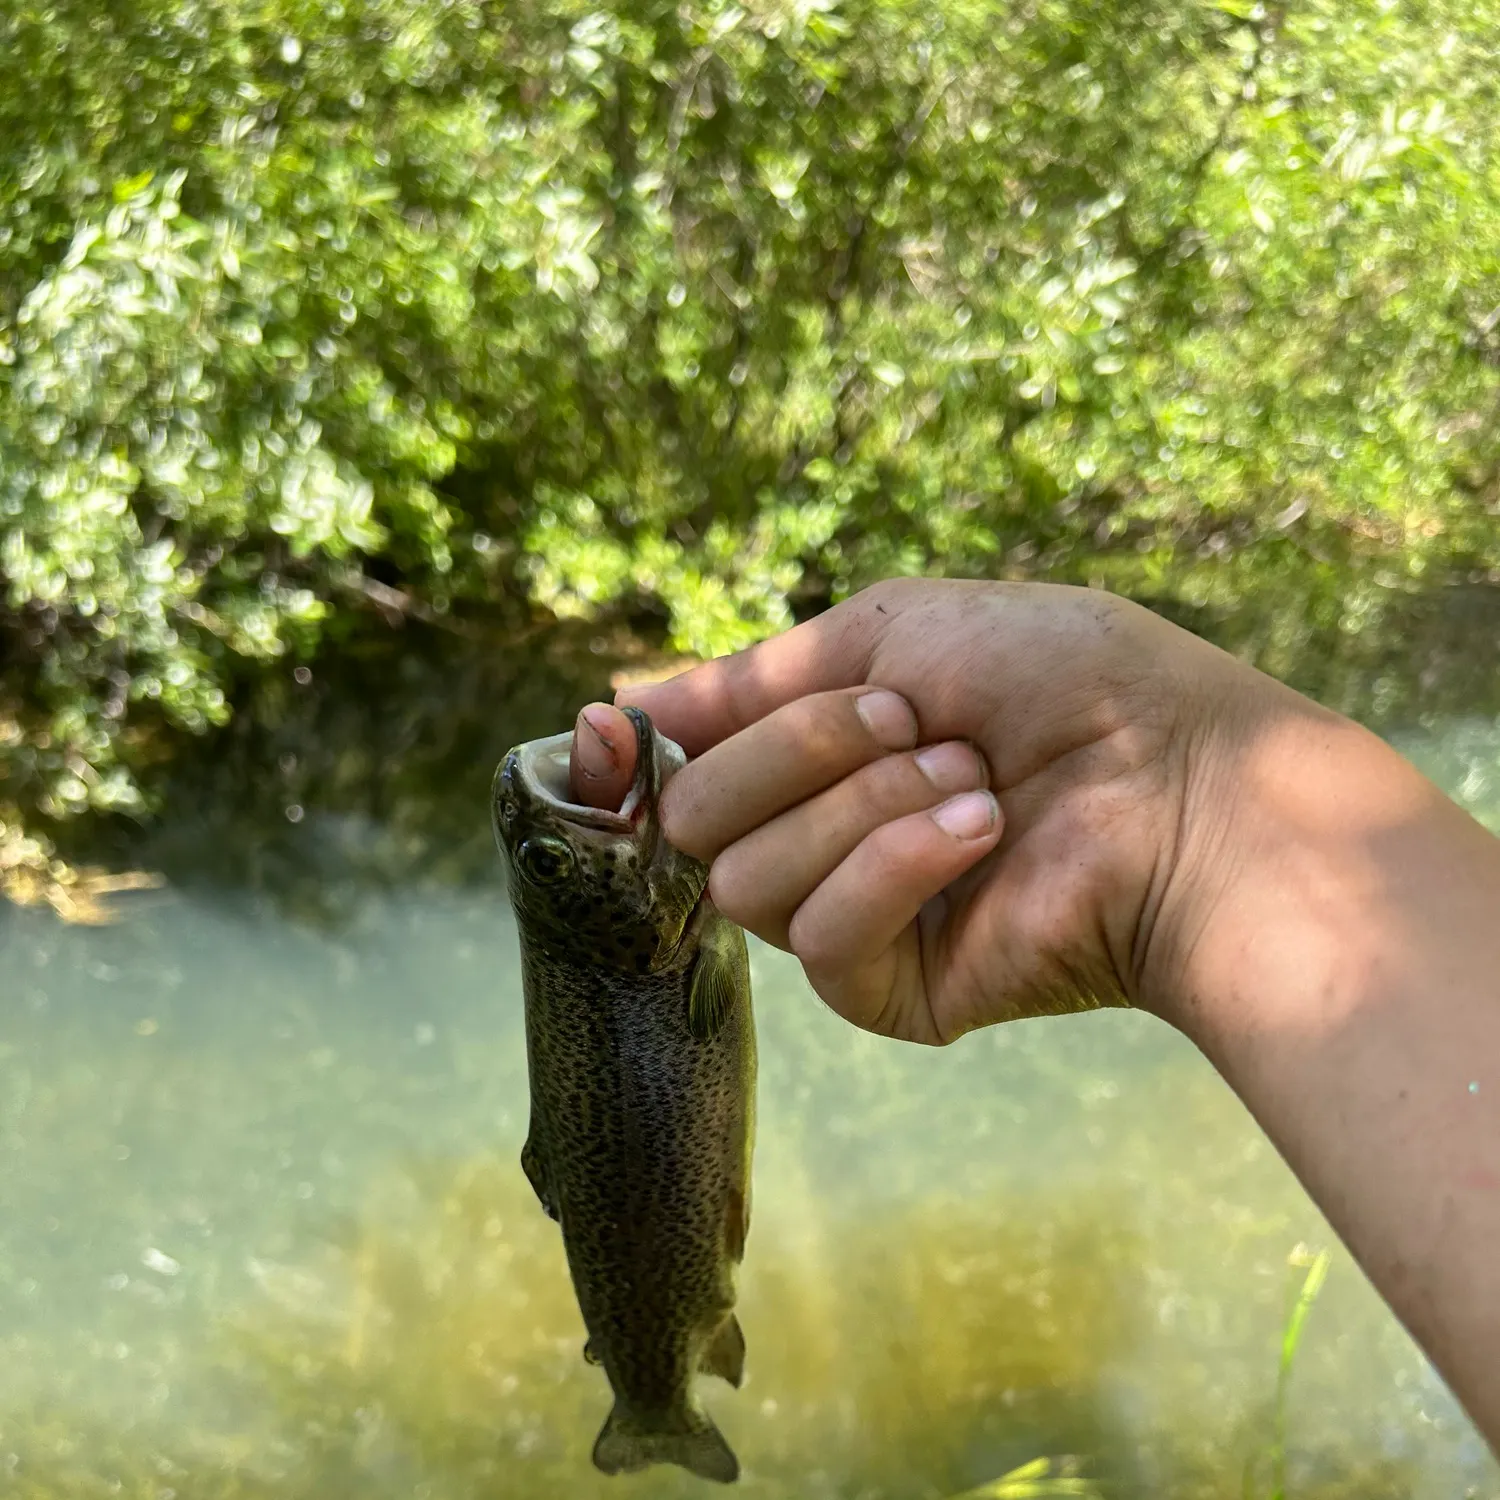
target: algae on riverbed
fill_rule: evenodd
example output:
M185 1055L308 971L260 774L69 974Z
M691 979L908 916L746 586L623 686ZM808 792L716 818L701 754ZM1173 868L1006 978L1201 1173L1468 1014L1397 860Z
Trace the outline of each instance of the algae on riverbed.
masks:
M483 1157L457 1166L420 1166L385 1181L372 1212L333 1229L316 1257L260 1269L263 1295L207 1336L226 1406L243 1424L171 1432L149 1419L116 1427L43 1409L0 1417L0 1470L16 1500L315 1500L423 1496L438 1500L618 1495L628 1489L589 1468L588 1445L608 1395L601 1377L578 1359L582 1327L552 1240L511 1163ZM1016 1494L1170 1495L1189 1500L1237 1492L1247 1433L1175 1434L1179 1446L1140 1456L1113 1411L1110 1370L1145 1313L1142 1245L1106 1205L1082 1203L1036 1216L1024 1200L963 1204L931 1199L865 1233L852 1221L823 1237L820 1254L769 1250L747 1283L744 1311L759 1351L744 1410L725 1414L745 1455L747 1496L926 1497L975 1492L1044 1449L1092 1455L1078 1480L1069 1466L1017 1480ZM1414 1492L1402 1465L1304 1454L1295 1493L1310 1500L1397 1500ZM699 1492L687 1476L655 1474L649 1493L669 1500Z

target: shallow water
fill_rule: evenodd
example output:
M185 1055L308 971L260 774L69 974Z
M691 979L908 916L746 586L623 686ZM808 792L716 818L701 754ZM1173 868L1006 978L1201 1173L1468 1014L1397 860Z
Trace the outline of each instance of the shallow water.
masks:
M671 1472L607 1482L589 1468L588 1451L608 1404L603 1375L587 1367L556 1232L533 1201L516 1162L527 1113L516 940L499 883L489 890L403 889L363 900L352 923L332 932L301 928L263 902L188 888L129 898L118 926L71 930L38 913L0 913L0 1494L8 1496L656 1496L706 1492ZM1192 1049L1148 1017L1115 1013L1017 1024L933 1053L858 1035L824 1011L781 954L754 951L763 1062L755 1211L742 1292L750 1375L742 1392L707 1385L704 1397L745 1463L747 1495L948 1496L1042 1454L1073 1455L1107 1495L1215 1495L1270 1492L1271 1398L1285 1319L1311 1250L1336 1252L1292 1371L1286 1443L1292 1495L1500 1495L1500 1476L1461 1415L1242 1109ZM1500 725L1463 720L1401 742L1428 771L1500 827Z

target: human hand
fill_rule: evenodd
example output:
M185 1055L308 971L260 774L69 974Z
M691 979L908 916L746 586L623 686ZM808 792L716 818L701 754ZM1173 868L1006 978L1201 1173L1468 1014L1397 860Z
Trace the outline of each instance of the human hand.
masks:
M692 757L662 793L661 818L668 839L711 865L710 895L723 912L766 941L796 954L823 1000L863 1028L937 1044L994 1021L1122 1003L1169 1009L1182 950L1214 889L1221 784L1237 729L1259 714L1316 711L1311 704L1146 610L1100 592L1051 586L901 580L878 585L788 633L665 682L622 690ZM611 773L623 790L633 768L633 740L616 730ZM610 733L607 708L585 710Z
M879 585L780 637L667 682L622 691L694 758L666 785L659 810L668 839L711 864L710 895L729 917L800 958L816 991L851 1022L900 1037L937 1044L994 1021L1118 1002L1149 1008L1190 1036L1241 1097L1493 1444L1500 1439L1500 1284L1492 1248L1500 1231L1500 1091L1490 1076L1499 1053L1500 844L1380 740L1140 608L1097 592L1042 586L904 581ZM594 789L633 772L634 742L615 709L588 709L616 745ZM944 831L940 809L981 807L992 794L1001 813L987 830ZM916 747L938 747L941 776L923 776Z

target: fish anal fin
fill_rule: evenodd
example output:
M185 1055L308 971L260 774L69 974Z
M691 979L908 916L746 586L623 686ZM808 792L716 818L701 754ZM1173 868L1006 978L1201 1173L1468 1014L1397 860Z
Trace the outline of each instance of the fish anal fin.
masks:
M722 918L716 917L705 925L699 954L692 977L689 1001L689 1030L698 1042L709 1042L720 1033L737 1005L749 995L748 955L742 930Z
M743 1259L750 1224L750 1208L748 1191L730 1189L726 1210L725 1243L726 1252L733 1262L740 1263Z
M555 1194L552 1188L544 1154L540 1147L534 1124L521 1152L521 1165L544 1211L555 1222L560 1222L560 1213Z
M721 1324L702 1355L700 1366L703 1373L718 1376L737 1389L742 1385L746 1353L746 1344L742 1329L735 1314L730 1313Z
M633 1473L658 1464L674 1464L703 1479L721 1483L733 1483L739 1476L739 1463L715 1424L705 1413L689 1408L664 1414L654 1419L630 1413L617 1403L612 1409L596 1441L592 1454L595 1467L605 1474Z

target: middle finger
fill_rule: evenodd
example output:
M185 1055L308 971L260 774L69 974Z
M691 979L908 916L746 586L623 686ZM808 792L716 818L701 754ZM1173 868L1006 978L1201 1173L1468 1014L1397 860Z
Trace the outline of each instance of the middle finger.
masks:
M808 695L780 708L710 748L674 776L662 793L660 809L663 830L672 845L709 864L725 847L777 815L838 782L862 766L917 744L918 719L905 699L892 691L867 686Z
M711 865L710 892L716 906L728 917L774 946L789 949L789 929L794 915L815 889L873 833L884 825L929 810L955 794L985 788L990 777L982 755L967 741L948 741L870 763L814 797L768 821L728 847Z

